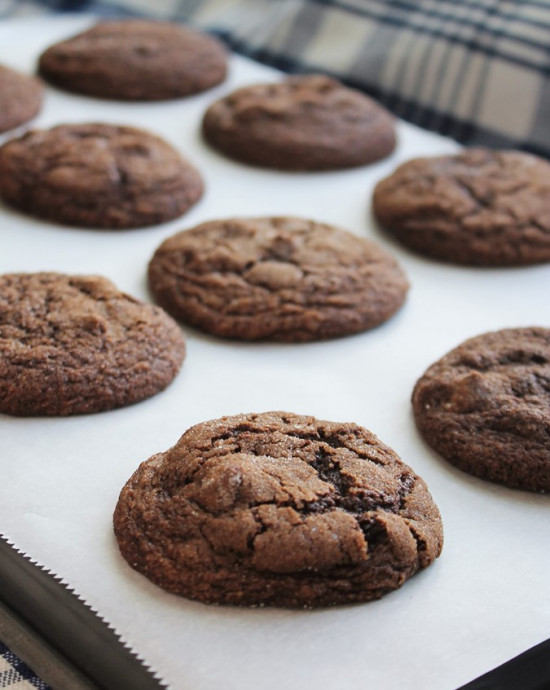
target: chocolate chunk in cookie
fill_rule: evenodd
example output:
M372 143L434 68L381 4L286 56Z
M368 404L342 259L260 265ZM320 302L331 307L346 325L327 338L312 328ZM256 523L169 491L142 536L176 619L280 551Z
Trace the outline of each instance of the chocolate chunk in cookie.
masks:
M227 55L224 46L215 38L180 25L166 22L138 20L119 20L103 22L82 33L49 47L39 58L39 73L49 82L68 91L102 98L144 101L171 99L191 95L211 88L226 79Z
M269 218L220 220L208 222L169 238L159 247L149 265L149 283L157 302L177 319L218 336L245 340L306 341L337 337L370 329L391 317L403 303L408 287L405 275L395 260L382 249L367 240L335 227L299 218L276 217Z
M430 367L415 385L412 399L416 423L427 443L452 464L475 476L511 487L543 492L550 491L550 329L534 327L502 330L481 335L466 341Z
M175 322L158 307L145 304L121 292L107 279L95 276L71 276L54 273L0 275L0 412L20 416L61 416L102 411L129 405L154 395L164 389L178 373L185 354L185 344L181 331Z
M43 91L41 84L33 77L21 73L0 64L0 133L10 130L24 124L36 116L42 107Z
M471 149L457 155L416 159L403 164L391 175L377 184L373 198L373 213L382 226L406 246L429 257L459 264L489 266L517 266L550 261L550 162L522 152Z
M165 141L151 133L130 127L101 124L76 124L58 126L48 130L32 131L0 147L0 196L9 204L22 211L49 221L70 225L108 229L122 229L159 224L184 214L204 193L201 175Z
M397 588L419 570L430 565L442 550L443 534L440 514L425 484L397 455L367 430L354 424L338 423L282 412L228 416L189 428L174 447L143 462L123 488L114 515L114 529L122 555L132 567L169 592L208 603L300 607L325 606L374 600Z
M380 105L362 93L345 87L333 79L319 75L289 77L285 82L250 86L238 90L210 106L203 119L203 133L206 140L215 148L229 157L253 165L291 171L327 170L360 166L375 162L389 155L396 146L396 137L393 117Z

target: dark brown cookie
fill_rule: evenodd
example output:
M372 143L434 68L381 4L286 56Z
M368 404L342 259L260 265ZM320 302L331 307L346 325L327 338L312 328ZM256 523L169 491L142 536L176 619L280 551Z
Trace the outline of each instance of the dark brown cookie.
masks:
M135 128L102 124L76 124L57 126L50 130L32 131L0 147L0 196L9 204L31 215L62 224L110 229L121 229L159 224L181 215L200 198L203 192L203 184L200 174L167 143L155 135Z
M41 109L43 96L43 90L41 84L34 78L4 66L0 65L0 133L10 130L27 122L36 116Z
M337 337L370 329L391 317L403 303L408 287L405 275L395 260L382 249L369 241L332 226L297 218L269 218L224 220L208 222L169 238L159 247L149 265L149 283L156 300L175 318L218 336L245 340L306 341Z
M0 412L20 416L62 416L103 411L131 404L152 396L164 389L178 373L185 354L184 340L178 325L159 308L145 304L119 291L105 278L94 276L70 276L52 273L0 275Z
M457 155L416 159L403 164L392 175L377 184L373 198L373 213L381 224L406 246L427 256L454 263L470 265L499 266L524 265L550 261L550 163L534 156L520 152L471 149Z
M139 20L120 20L101 23L78 35L51 46L40 56L39 73L52 84L70 91L102 98L151 101L178 98L207 90L225 79L227 56L224 46L216 39L178 24Z
M532 327L503 330L489 333L467 340L429 368L416 384L412 398L416 422L427 443L451 463L475 476L511 487L545 492L550 490L550 329Z
M431 564L441 551L444 536L439 512L425 484L397 455L367 430L354 424L328 422L283 412L231 416L199 424L187 431L174 447L143 462L123 488L114 515L114 529L122 555L132 567L168 591L208 603L310 607L369 601L400 587L413 574Z
M238 90L210 106L203 119L203 133L206 140L214 147L231 158L258 166L285 170L306 171L348 168L372 163L388 156L395 149L396 139L393 117L381 106L360 92L345 87L338 82L324 75L289 77L285 82L250 86Z

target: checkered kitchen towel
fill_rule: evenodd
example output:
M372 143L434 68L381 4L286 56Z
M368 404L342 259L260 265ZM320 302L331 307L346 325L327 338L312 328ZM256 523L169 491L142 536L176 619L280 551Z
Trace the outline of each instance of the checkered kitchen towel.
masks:
M519 148L550 157L550 0L116 0L0 0L6 14L22 14L34 11L87 11L103 15L142 16L185 21L220 35L235 51L290 72L323 71L373 95L399 117L467 144Z
M12 652L3 644L0 641L0 688L10 688L10 690L49 690L48 686L41 680Z

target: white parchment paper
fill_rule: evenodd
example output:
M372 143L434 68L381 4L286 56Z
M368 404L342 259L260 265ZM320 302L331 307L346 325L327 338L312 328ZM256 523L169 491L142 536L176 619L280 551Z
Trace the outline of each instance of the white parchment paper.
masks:
M40 127L75 121L103 121L145 127L164 136L202 170L208 189L202 201L182 219L153 228L114 232L68 228L40 222L0 206L0 272L51 270L75 273L101 273L135 296L150 301L145 279L147 262L162 240L177 231L217 217L294 214L332 223L373 239L396 254L413 284L406 305L394 319L374 331L330 342L299 345L242 344L221 341L188 329L188 355L181 373L165 393L127 409L66 419L18 419L0 415L0 530L21 549L69 583L174 690L329 689L452 689L546 638L550 629L550 578L549 497L498 487L463 474L440 459L420 440L413 423L409 400L413 385L429 364L468 337L496 328L550 324L550 265L517 269L468 269L436 263L408 253L378 231L370 215L370 195L375 182L409 157L456 151L457 144L400 122L399 145L392 158L363 169L321 174L286 174L249 168L222 158L202 144L198 128L206 105L239 85L280 78L275 71L234 56L228 82L204 95L166 103L134 104L99 101L48 90L44 109L35 124ZM440 560L379 602L320 611L250 610L206 606L167 594L130 569L118 554L110 520L121 487L141 461L173 444L190 425L226 414L276 409L314 415L324 419L356 422L374 431L426 480L443 515L446 542ZM68 18L0 23L0 62L31 72L42 48L83 28L91 20Z

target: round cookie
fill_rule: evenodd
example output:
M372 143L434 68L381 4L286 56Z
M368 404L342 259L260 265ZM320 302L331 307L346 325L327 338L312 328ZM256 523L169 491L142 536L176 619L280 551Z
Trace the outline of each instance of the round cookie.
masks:
M412 398L416 424L428 444L452 464L472 475L510 487L545 492L550 490L550 329L533 327L495 331L467 340L430 367L416 384Z
M142 101L173 99L201 92L225 80L227 68L227 53L221 42L210 36L177 24L165 22L138 20L119 20L103 22L78 35L51 46L40 57L38 71L48 82L69 91L102 98Z
M403 303L408 287L405 275L395 260L380 247L347 231L313 221L288 217L235 219L208 222L169 238L158 248L149 265L149 284L157 302L175 318L217 336L247 340L265 340L295 342L333 338L369 329L389 319Z
M548 200L550 196L550 163L533 155L514 151L492 151L485 149L469 149L457 155L415 159L403 164L391 175L378 183L373 194L373 213L380 223L404 245L429 257L458 264L488 266L517 266L550 261L550 216Z
M413 574L431 564L441 551L444 536L439 512L423 480L370 432L354 424L330 422L283 412L231 416L199 424L188 430L173 448L144 461L122 489L114 515L114 528L120 551L131 567L170 592L207 603L299 607L325 606L374 600L399 587Z
M238 90L211 105L203 117L203 135L212 146L229 157L253 165L291 171L309 171L347 168L365 165L387 157L396 146L394 119L387 110L361 92L347 88L333 79L319 75L289 77L285 82L250 86Z
M203 184L200 174L165 141L148 132L130 127L101 124L73 124L29 132L20 138L9 141L0 148L0 195L5 202L26 213L61 224L108 229L122 229L159 224L184 214L203 194Z
M107 279L96 276L71 276L54 273L0 275L0 413L21 416L61 416L102 411L129 405L154 395L164 389L178 373L185 354L185 344L181 331L175 322L158 307L143 303L121 292Z
M41 109L43 97L43 90L39 81L32 77L18 72L0 64L0 133L13 129L27 122L36 116Z

